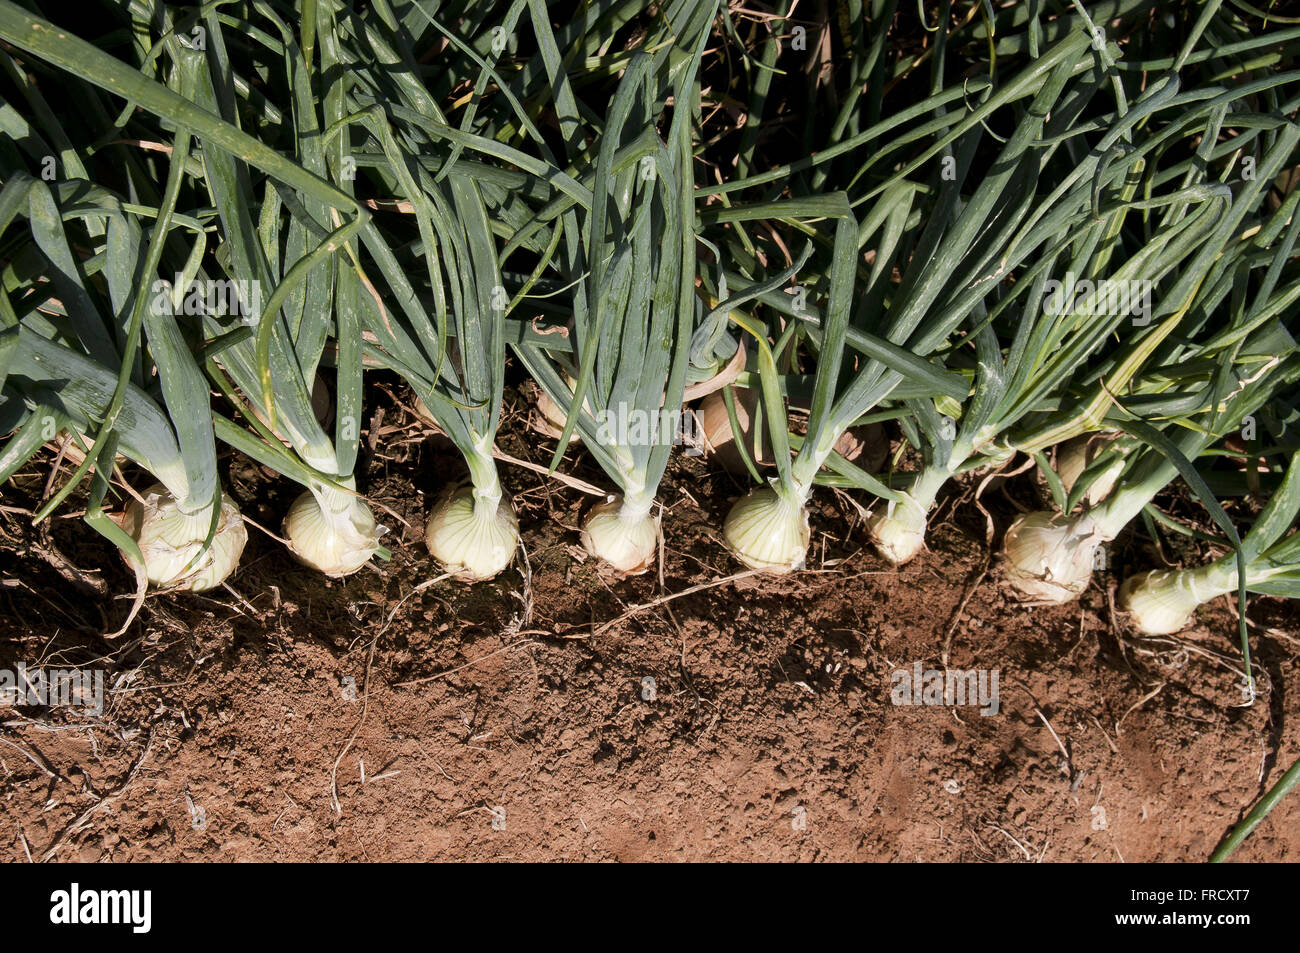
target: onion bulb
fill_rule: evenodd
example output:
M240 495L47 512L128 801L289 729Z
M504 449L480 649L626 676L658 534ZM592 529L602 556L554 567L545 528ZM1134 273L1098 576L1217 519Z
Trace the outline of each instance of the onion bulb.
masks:
M1130 613L1139 630L1148 635L1166 635L1178 632L1190 622L1199 601L1185 589L1170 583L1177 573L1166 571L1149 571L1126 580L1119 590L1119 606Z
M1056 470L1066 494L1070 493L1079 478L1087 467L1119 436L1119 432L1084 434L1067 441L1056 449ZM1096 507L1110 494L1124 469L1125 462L1123 457L1117 457L1089 486L1084 498L1090 506Z
M911 494L902 491L902 501L870 516L867 524L870 537L878 552L894 565L902 565L917 555L923 549L927 525L927 510Z
M654 561L658 543L659 521L649 513L649 506L639 506L629 503L624 496L615 495L593 508L581 526L581 541L586 551L626 575L641 574L648 570Z
M733 505L724 523L723 531L724 541L736 557L749 568L782 575L803 568L810 540L810 526L807 512L803 505L788 498L770 487L759 487L753 489Z
M343 577L360 569L379 549L379 539L387 528L378 525L369 507L361 498L326 487L306 492L294 501L284 522L284 530L292 554L302 562L332 577Z
M534 429L546 436L556 440L560 437L567 422L567 415L540 385L535 385L537 391L536 408L539 416L533 422ZM576 380L567 373L562 372L562 376L571 394L576 390ZM570 438L570 445L575 446L582 444L581 432L575 427ZM586 410L590 411L590 402L584 402Z
M913 476L907 490L898 491L900 499L886 504L884 510L873 513L868 519L867 526L869 535L877 551L894 565L902 565L916 556L924 547L928 523L928 513L933 507L939 493L952 476L951 468L940 466L927 466Z
M1047 512L1031 512L1017 519L1007 532L1004 543L1005 569L1008 580L1024 596L1031 599L1059 603L1070 601L1082 593L1089 584L1098 550L1106 540L1089 517L1063 518Z
M223 492L216 531L207 550L202 549L211 527L211 508L203 505L195 512L185 512L170 491L159 483L130 504L122 520L122 528L138 545L144 560L143 570L150 584L157 587L174 588L197 592L208 590L219 585L235 570L247 540L247 532L238 508L232 499ZM127 562L135 568L140 568L133 558L127 556Z
M446 492L431 513L426 524L426 543L433 557L461 581L474 582L493 578L511 564L519 541L518 522L512 506L499 492L479 494L469 486Z
M1199 569L1178 571L1148 571L1127 579L1119 590L1119 606L1129 612L1139 630L1147 635L1168 635L1178 632L1190 623L1198 606L1216 597L1236 589L1236 571L1226 571L1214 563Z

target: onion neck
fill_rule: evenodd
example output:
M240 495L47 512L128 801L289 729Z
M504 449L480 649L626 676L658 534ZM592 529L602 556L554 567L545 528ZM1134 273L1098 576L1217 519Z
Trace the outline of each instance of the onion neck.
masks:
M622 522L635 523L649 518L654 502L654 496L642 490L637 493L625 492L621 497L618 517Z
M501 500L503 493L494 459L492 455L492 437L474 438L475 446L473 452L465 455L470 474L476 509L484 508L494 513Z
M212 526L214 512L212 504L208 503L199 505L198 509L190 510L186 509L184 505L177 502L177 516L182 520L185 533L196 540L206 539L209 530Z
M212 500L190 500L191 484L183 462L178 456L176 460L154 467L152 473L171 495L179 510L187 516L201 516L210 521L212 514Z
M787 487L783 481L773 480L771 486L785 500L795 506L804 506L811 494L816 476L834 449L834 446L844 431L831 427L824 430L818 443L814 446L805 443L801 451L796 457L791 468L791 478Z
M952 476L951 468L931 465L917 473L908 489L904 493L905 497L925 514L933 507L939 492Z
M1205 565L1175 573L1179 585L1195 595L1199 605L1225 594L1237 593L1239 587L1239 577L1235 553L1230 552L1218 559ZM1262 583L1276 576L1285 574L1295 568L1289 564L1273 564L1264 557L1246 564L1246 582L1248 587Z
M335 474L338 464L337 456L333 447L322 434L318 440L304 440L298 451L305 462L318 471L332 476L331 482L314 479L309 483L309 489L320 506L323 515L334 527L344 518L351 524L351 516L358 501L355 478L350 474Z
M1235 556L1229 554L1227 561L1217 560L1203 566L1170 573L1148 587L1153 590L1160 588L1176 590L1189 596L1199 606L1215 598L1238 590L1238 574L1235 568Z
M355 504L355 495L349 492L355 485L355 479L339 480L336 485L313 479L309 488L320 506L323 514L330 518L335 518L350 514Z
M1137 481L1119 486L1098 506L1088 512L1088 517L1093 523L1096 534L1105 542L1113 540L1177 475L1177 470L1173 465L1162 460L1160 464L1154 467L1143 477Z

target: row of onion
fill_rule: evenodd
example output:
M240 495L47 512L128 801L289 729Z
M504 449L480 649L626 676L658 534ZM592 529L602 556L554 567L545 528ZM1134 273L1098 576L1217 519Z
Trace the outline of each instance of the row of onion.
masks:
M443 479L424 528L428 550L445 571L468 583L493 578L511 566L520 543L518 519L497 467L497 439L509 369L521 366L538 386L555 440L552 469L577 445L609 480L610 494L584 516L579 538L589 554L623 575L647 571L660 547L658 492L686 414L698 414L707 450L754 485L731 506L721 535L741 564L771 574L802 569L811 543L808 503L819 485L871 495L867 532L881 557L901 565L924 549L930 515L953 481L1005 469L1018 453L1036 460L1055 509L1024 513L1004 534L1005 577L1025 598L1061 602L1085 591L1102 552L1181 476L1201 499L1232 551L1199 569L1154 571L1125 581L1120 598L1147 632L1175 631L1198 604L1228 591L1292 595L1300 583L1295 466L1268 465L1270 497L1244 538L1206 485L1224 438L1259 416L1277 424L1270 460L1283 452L1300 365L1293 329L1300 286L1293 260L1300 190L1277 196L1271 185L1296 162L1300 131L1283 110L1256 107L1261 87L1184 89L1172 70L1129 99L1122 84L1097 81L1115 63L1086 30L1063 31L1004 82L967 81L856 137L863 168L841 191L733 202L746 180L703 188L695 182L700 72L715 5L671 2L643 50L628 55L596 136L550 52L557 43L543 5L512 6L512 28L531 22L539 50L530 102L546 101L562 132L562 152L531 116L497 71L501 48L471 49L430 20L477 70L475 107L454 125L422 85L405 26L381 3L371 13L321 2L311 45L269 6L256 5L257 26L226 47L233 25L206 11L207 50L183 42L166 6L148 74L0 0L0 37L80 81L124 94L168 136L165 180L128 200L81 174L52 183L6 168L0 209L25 219L36 273L0 298L0 429L15 433L0 455L0 478L8 478L61 430L82 449L79 471L38 516L47 515L85 475L92 478L88 521L115 542L150 585L201 590L221 584L236 567L248 534L217 478L220 442L303 486L282 525L292 555L329 576L346 576L386 553L381 526L356 483L367 372L399 376L463 458L466 480ZM120 454L157 480L113 520L101 511ZM264 290L227 308L183 308L189 283ZM770 266L749 232L805 237L803 248ZM259 75L261 114L246 132L249 85L240 68ZM509 135L476 132L478 102ZM332 380L332 415L312 402L324 379ZM141 276L181 275L161 296ZM91 261L71 263L72 231Z

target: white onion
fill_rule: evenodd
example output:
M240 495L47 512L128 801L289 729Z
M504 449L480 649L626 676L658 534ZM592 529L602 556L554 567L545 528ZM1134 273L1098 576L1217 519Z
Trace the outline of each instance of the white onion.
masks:
M1191 593L1173 583L1177 573L1166 571L1149 571L1125 580L1119 591L1119 606L1130 613L1139 630L1149 635L1166 635L1178 632L1189 623L1199 602Z
M378 525L370 508L361 498L325 487L301 494L292 505L283 525L292 554L302 562L332 577L346 576L360 569L379 550L379 539L387 528Z
M867 526L869 535L878 553L895 565L901 565L912 559L924 548L928 522L928 513L933 508L938 494L952 477L952 468L939 466L927 466L913 476L907 489L898 491L900 499L891 503L881 501L884 508L873 513L868 519Z
M724 523L723 532L724 540L735 556L749 568L777 574L787 573L803 568L810 540L809 517L804 506L784 496L770 487L759 487L752 490L733 505Z
M584 521L581 530L581 541L587 552L605 562L623 574L632 575L643 573L653 564L658 542L659 521L649 513L649 506L636 506L627 502L624 496L611 496L608 500L594 507Z
M211 525L211 507L204 506L194 513L184 512L175 498L165 486L158 483L130 504L122 521L122 527L136 542L144 559L144 571L150 584L157 587L177 588L198 592L217 587L235 570L247 540L247 532L237 506L227 494L222 494L217 528L209 548L199 556ZM140 568L130 556L127 563Z
M1065 518L1046 512L1031 512L1019 518L1008 530L1004 541L1005 569L1008 580L1021 594L1030 599L1061 603L1074 599L1086 589L1090 581L1098 549L1107 540L1088 516Z
M1149 635L1166 635L1178 632L1191 623L1197 606L1237 588L1237 574L1235 569L1225 569L1221 563L1212 563L1199 569L1176 571L1148 571L1125 580L1119 591L1119 605L1130 613L1138 630Z
M426 543L432 555L450 572L462 581L473 582L493 578L512 563L519 539L517 519L510 503L499 493L477 494L472 487L464 487L443 495L426 522Z
M911 494L902 491L902 501L873 514L868 520L868 530L871 540L880 554L895 565L902 565L917 555L924 546L927 523L927 510Z

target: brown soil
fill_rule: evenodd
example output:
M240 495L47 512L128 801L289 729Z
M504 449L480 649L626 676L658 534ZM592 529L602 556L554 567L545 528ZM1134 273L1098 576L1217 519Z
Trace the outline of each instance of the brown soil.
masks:
M255 532L231 592L151 598L126 636L105 640L127 603L85 597L40 555L52 545L78 566L99 566L113 592L131 587L116 555L73 516L57 520L44 543L21 514L3 513L0 663L106 664L110 709L95 720L69 710L5 709L0 749L0 849L5 859L119 860L375 860L596 859L1128 861L1202 859L1300 751L1296 607L1261 598L1250 610L1264 696L1242 708L1234 616L1221 602L1174 640L1138 640L1109 606L1115 580L1106 574L1076 605L1026 609L1002 595L996 565L985 575L984 515L966 499L949 500L932 535L933 551L899 571L867 552L854 509L829 490L817 494L812 570L784 580L742 577L640 609L654 600L736 574L715 530L740 485L687 459L675 464L661 495L666 504L663 573L612 581L581 560L573 529L590 498L518 467L503 471L516 496L531 568L473 588L432 577L418 531L427 502L456 464L392 406L365 462L369 496L411 524L389 536L393 562L335 583L294 564L277 543ZM951 628L951 667L999 669L1001 711L985 718L974 708L894 706L890 673L919 661L935 668ZM1300 797L1284 802L1235 856L1247 860L1300 860ZM227 483L249 516L271 528L296 489L236 462ZM1001 526L1035 491L1027 482L984 500ZM506 437L507 451L545 463L549 442ZM6 489L7 505L41 493L43 475ZM565 467L604 485L579 450Z

